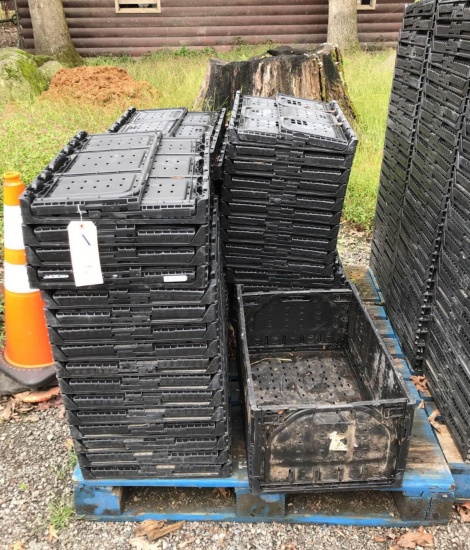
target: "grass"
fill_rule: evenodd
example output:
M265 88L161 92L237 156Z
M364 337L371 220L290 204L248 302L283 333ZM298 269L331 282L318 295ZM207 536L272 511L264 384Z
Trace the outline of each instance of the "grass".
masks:
M371 229L374 215L382 157L389 99L395 59L395 53L392 49L378 52L355 54L345 58L345 76L350 94L357 111L357 120L354 125L359 141L343 212L343 220L364 229Z
M346 201L343 218L348 223L368 229L372 225L379 175L389 94L393 70L394 54L390 51L376 53L359 53L346 58L345 64L347 83L358 112L356 127L359 138L359 145ZM63 146L78 129L86 129L89 133L103 132L128 106L115 104L104 108L83 105L64 105L41 100L29 105L23 104L9 105L0 110L0 175L8 170L20 170L25 182L30 182ZM148 81L162 93L157 104L135 104L137 108L184 106L191 108L205 70L207 61L215 53L211 48L199 51L182 48L176 51L162 51L137 59L129 57L101 57L89 61L89 65L114 65L125 69L135 79ZM266 51L266 44L254 46L239 45L227 52L217 52L217 56L227 60L243 60Z
M74 507L69 503L63 497L50 504L49 509L49 524L55 528L58 533L65 528L69 523L72 519L74 515Z

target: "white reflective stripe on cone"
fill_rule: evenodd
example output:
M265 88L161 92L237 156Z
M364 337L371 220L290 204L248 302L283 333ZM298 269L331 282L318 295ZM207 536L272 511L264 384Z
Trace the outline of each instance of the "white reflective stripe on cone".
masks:
M4 262L4 288L10 292L21 293L28 293L37 292L37 290L31 288L28 281L27 270L25 265L17 265Z
M13 250L20 250L25 249L22 230L22 221L21 210L19 206L10 206L4 205L4 247Z

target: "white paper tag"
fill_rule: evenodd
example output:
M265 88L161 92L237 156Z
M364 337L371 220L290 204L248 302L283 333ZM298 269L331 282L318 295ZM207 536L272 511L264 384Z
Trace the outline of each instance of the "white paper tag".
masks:
M75 283L76 287L92 285L103 284L103 279L98 246L97 229L95 225L92 221L71 221L68 226L68 234L72 265Z
M164 282L186 282L188 279L189 278L185 275L173 275L171 276L164 276Z
M347 452L348 450L347 443L346 445L345 440L348 434L338 434L335 430L329 435L331 441L329 449L330 451L334 451Z

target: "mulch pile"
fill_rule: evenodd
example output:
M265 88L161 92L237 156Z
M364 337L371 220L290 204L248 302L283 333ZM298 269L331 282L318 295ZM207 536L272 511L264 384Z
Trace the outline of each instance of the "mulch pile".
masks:
M127 104L132 100L154 99L158 94L147 81L135 81L125 70L116 67L105 66L101 67L89 67L65 68L58 71L54 76L48 90L42 94L41 98L54 101L62 101L85 102L95 105L104 106L113 103L119 103L123 102Z

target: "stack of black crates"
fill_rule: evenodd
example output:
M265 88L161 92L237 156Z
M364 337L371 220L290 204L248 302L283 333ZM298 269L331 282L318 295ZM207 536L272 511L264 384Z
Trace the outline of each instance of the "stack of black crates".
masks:
M425 373L435 399L464 458L468 460L470 436L468 421L470 410L470 361L468 333L468 232L465 228L469 221L469 147L467 123L470 86L470 9L467 2L452 0L422 0L405 8L405 28L400 37L393 90L414 88L413 83L418 82L422 92L396 108L393 91L391 99L380 190L374 229L372 268L384 293L389 317L399 336L405 352L415 370ZM391 126L402 127L410 124L409 113L414 116L409 137L406 141L408 166L407 171L392 171L390 158L399 164L396 149L389 139ZM405 49L413 54L413 58L404 68L402 56ZM409 29L413 29L414 44L411 50ZM386 205L393 202L394 209Z
M227 145L221 201L221 226L228 280L233 283L244 284L246 289L293 288L336 288L343 283L336 250L341 212L357 141L354 134L336 102L324 103L278 94L276 99L243 96L238 91L227 131Z
M393 267L397 251L396 243L400 236L399 229L403 214L412 232L414 225L421 223L422 216L414 213L415 204L413 191L408 191L412 159L423 92L424 77L428 62L435 12L435 0L428 1L423 0L407 6L398 45L395 71L390 98L383 159L374 227L374 236L371 253L371 267L380 283L380 287L385 299L390 295L394 271ZM395 308L403 309L403 302L394 300ZM400 276L406 267L400 257ZM416 289L419 303L421 292ZM406 248L410 243L400 243Z
M97 135L77 134L28 188L21 199L29 278L33 287L41 289L46 308L46 318L61 390L79 462L85 479L226 476L231 474L231 442L229 416L229 383L227 369L226 301L218 237L218 202L213 197L210 178L211 156L219 148L222 113L187 113L185 109L130 111L113 127L120 132ZM66 227L72 219L79 222L92 221L96 225L103 280L101 285L76 288Z
M233 320L236 325L238 361L243 387L243 402L250 488L253 494L396 487L402 483L408 450L414 404L408 391L356 290L342 275L337 253L338 232L342 208L357 140L336 102L325 103L278 94L275 99L246 96L237 93L226 137L227 145L221 197L221 228L224 256L229 281L235 283Z

